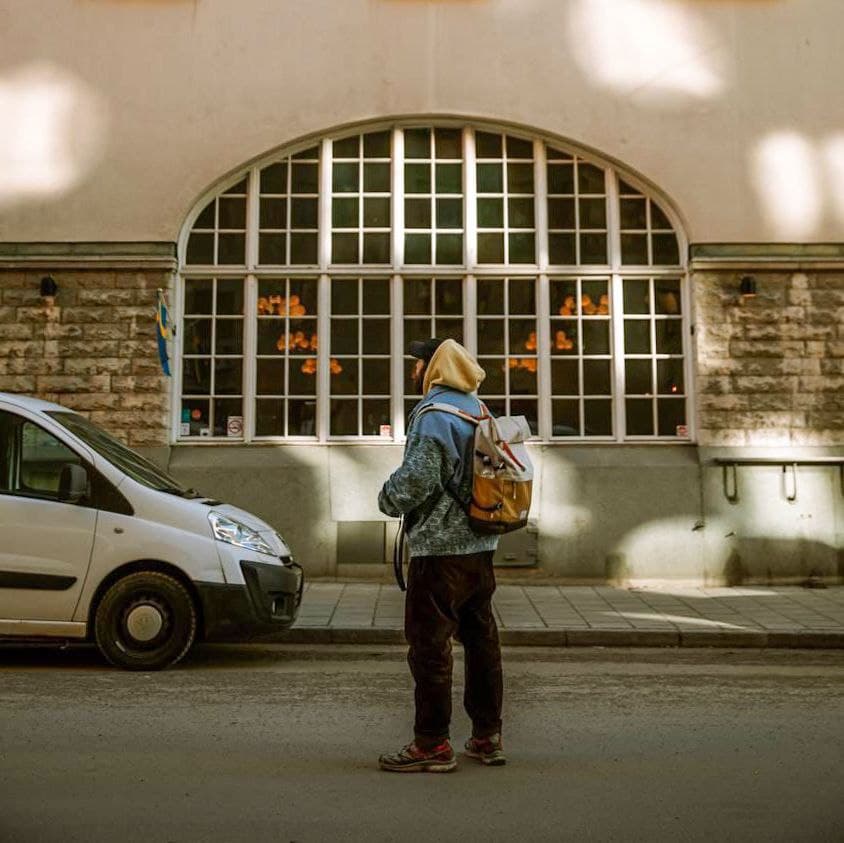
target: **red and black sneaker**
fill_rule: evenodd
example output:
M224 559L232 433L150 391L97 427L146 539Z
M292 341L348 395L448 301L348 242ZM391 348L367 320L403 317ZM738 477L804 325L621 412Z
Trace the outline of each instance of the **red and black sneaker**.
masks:
M483 765L493 766L500 766L506 764L506 757L504 753L500 734L498 733L486 738L470 738L465 745L465 756L479 760Z
M427 750L418 747L415 742L409 744L396 753L382 755L379 759L379 766L381 770L396 772L424 772L441 773L453 771L457 765L457 759L450 744L447 740L437 746Z

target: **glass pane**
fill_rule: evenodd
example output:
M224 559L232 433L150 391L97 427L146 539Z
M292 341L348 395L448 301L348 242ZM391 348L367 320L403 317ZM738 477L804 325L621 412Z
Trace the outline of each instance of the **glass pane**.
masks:
M648 265L647 242L647 234L627 234L621 233L622 263L630 265Z
M290 319L289 324L289 332L286 341L290 354L296 355L311 354L317 350L318 340L316 332L317 328L317 323L315 319ZM282 341L280 350L284 349L284 341Z
M480 198L477 200L478 220L478 225L482 228L500 228L504 226L503 207L503 199L499 198Z
M486 374L486 376L479 390L482 395L503 395L506 391L505 371L507 364L503 358L480 358L479 362Z
M538 435L538 405L536 400L531 400L519 399L517 400L512 400L510 406L510 414L516 416L521 415L526 417L532 436Z
M620 198L620 226L622 230L636 229L643 230L647 228L646 205L646 199L643 197Z
M363 280L363 313L367 315L384 314L389 314L390 310L390 294L389 279L376 278ZM369 321L366 324L368 329L372 326L373 322Z
M245 261L245 234L218 234L218 258L217 263L225 265L242 265Z
M213 435L226 437L228 434L228 426L230 418L237 421L241 432L231 438L242 439L243 421L243 403L241 398L236 399L219 399L214 401L214 426Z
M561 160L568 161L572 160L572 156L570 154L558 149L548 146L546 149L546 156L549 161L554 161Z
M422 228L426 229L431 228L431 202L429 198L417 199L413 199L409 198L405 200L405 227L410 229L417 228Z
M503 234L499 233L479 233L477 237L478 241L478 259L479 263L504 263L504 241Z
M293 198L291 201L291 207L292 227L298 229L314 229L318 227L318 199L314 198Z
M306 279L298 280L292 279L290 282L290 314L295 317L310 315L316 315L317 311L317 282L312 279Z
M386 232L382 233L368 233L364 234L364 249L363 262L371 264L387 264L391 262L390 249L390 234Z
M596 166L580 161L577 166L578 174L578 190L581 195L586 194L603 194L605 191L605 184L604 171Z
M358 321L355 319L332 319L331 326L331 353L332 355L358 352Z
M333 192L337 193L344 192L357 192L359 189L359 166L357 162L336 163L336 161L333 165Z
M511 318L509 322L509 352L512 354L518 354L526 352L536 352L536 324L534 319L515 319Z
M362 393L369 395L389 395L390 391L390 359L364 359L362 362Z
M587 198L579 200L579 220L581 228L590 229L606 229L606 200L603 198Z
M550 263L557 265L573 265L577 263L576 256L575 235L572 233L560 234L562 233L549 233L549 257Z
M451 338L462 344L463 342L463 319L444 319L436 318L435 325L434 335L443 339Z
M207 359L197 359L183 358L183 379L182 390L185 395L209 395L211 390L211 361Z
M454 265L463 263L463 238L462 234L438 234L436 244L436 260L437 264Z
M649 282L647 279L625 279L623 283L625 313L632 314L645 314L650 312L649 297L650 299Z
M463 204L462 199L446 199L438 198L436 201L436 224L438 228L461 228L463 220L462 215Z
M359 222L359 201L357 197L345 198L338 198L334 197L332 204L332 225L336 228L354 228L358 226Z
M653 392L652 377L652 365L651 360L633 359L627 359L625 362L625 393L631 395L651 395Z
M533 314L536 312L535 305L535 294L536 284L534 279L530 278L524 279L509 279L508 284L508 301L510 314Z
M241 229L245 228L246 222L246 200L243 198L235 198L221 197L219 200L219 206L218 227L222 229Z
M333 158L358 158L360 153L360 139L358 135L333 141Z
M285 331L284 319L265 318L258 321L258 354L275 354L284 351L287 343Z
M625 401L626 409L626 426L627 434L635 436L640 435L652 435L654 431L653 428L653 408L651 399L629 399Z
M318 192L318 164L306 164L294 163L292 167L291 180L291 193L296 194L310 194Z
M332 261L335 263L359 263L358 238L357 233L336 233L332 235Z
M655 202L651 201L650 203L651 215L651 228L659 230L665 229L672 230L672 225L663 211Z
M504 321L495 319L493 320L483 319L478 321L477 327L478 337L478 353L483 354L496 353L503 354L505 350L504 343Z
M436 191L439 193L462 193L462 164L436 164Z
M612 435L612 409L611 402L606 400L584 400L585 424L584 436L607 436Z
M358 281L355 279L340 279L336 278L332 279L331 290L331 310L332 314L357 314L359 306L358 293Z
M647 320L625 320L624 326L625 344L625 353L630 354L646 354L651 352L650 335L650 322Z
M290 236L290 260L291 264L300 265L309 265L317 263L317 254L318 242L316 233L292 233Z
M580 235L581 253L581 263L594 265L598 264L602 265L608 263L607 256L607 235L604 233L588 233Z
M244 287L242 279L218 279L216 285L216 310L217 314L233 315L240 315L243 313L244 301Z
M406 349L409 343L413 341L429 339L431 336L431 324L430 319L405 319L404 326L404 344ZM440 335L437 330L436 336Z
M558 314L564 316L572 316L577 315L577 289L576 282L565 280L552 280L550 288L551 296L551 315Z
M214 234L201 234L194 232L189 237L186 255L186 263L197 265L207 265L213 263L214 238Z
M242 393L242 359L216 359L214 366L214 395L238 395Z
M430 130L426 129L406 129L404 132L404 147L405 157L409 159L420 158L425 159L431 157L431 151Z
M285 361L281 359L274 359L258 358L256 370L256 392L260 395L282 395L286 393L285 376Z
M437 129L435 132L435 149L436 157L440 159L458 159L462 158L462 131L459 129Z
M287 162L280 162L261 169L260 180L260 192L264 194L283 194L287 193Z
M554 319L551 326L552 334L552 354L559 355L576 354L578 350L577 345L577 322L573 320L560 320Z
M533 193L533 164L511 163L507 163L508 183L508 193Z
M551 194L565 194L569 195L574 194L574 170L572 164L556 164L548 166L548 192Z
M426 234L405 234L405 264L431 264L431 236Z
M477 294L477 306L479 315L487 315L502 314L505 312L504 305L504 288L502 280L492 279L478 279Z
M260 227L265 229L269 228L282 229L286 227L287 221L287 199L266 199L262 198L260 201Z
M213 307L213 289L211 279L185 279L185 314L211 314Z
M658 234L652 234L653 264L676 265L680 262L678 245L676 236L673 234Z
M351 358L332 358L330 370L331 376L330 383L332 395L357 395L359 391L358 376L358 360Z
M390 404L389 400L377 400L367 399L362 401L362 425L363 423L362 435L380 435L380 429L382 425L391 425L391 417Z
M284 401L280 399L256 401L256 436L284 436Z
M557 436L576 436L580 435L579 409L579 402L575 400L554 400L552 403L552 435Z
M681 314L681 305L680 282L674 279L666 280L655 280L655 310L656 314L675 315Z
M537 358L511 358L508 362L510 373L510 395L537 395Z
M184 353L187 355L209 355L211 352L211 343L212 319L194 319L186 318L184 321Z
M385 162L383 163L364 163L364 190L368 192L387 193L391 191L391 165Z
M363 353L368 354L390 354L390 320L372 319L365 322L362 340L363 340Z
M532 141L510 136L507 136L507 154L508 158L523 159L533 159L533 145Z
M405 192L410 194L417 193L431 193L431 174L430 165L426 163L424 164L405 164Z
M369 227L382 228L390 226L390 199L385 197L383 198L372 198L368 197L364 199L364 226Z
M582 328L583 354L609 354L610 350L609 335L609 322L605 320L601 321L588 321L584 320Z
M485 132L476 132L475 138L476 146L476 157L480 159L487 158L501 158L503 154L502 136Z
M235 184L224 191L224 195L233 194L245 194L247 189L247 185L246 178L245 178Z
M332 436L358 435L358 430L357 413L358 403L356 400L332 400L330 406L330 432Z
M477 190L481 193L501 193L503 190L503 178L502 165L493 163L479 163L477 166Z
M656 322L656 352L662 354L682 354L682 321L678 319L673 319L669 320L661 320Z
M675 394L680 395L684 394L684 383L683 360L674 358L676 359L666 359L657 361L657 384L659 393L665 395L670 395Z
M685 425L685 399L660 399L657 401L658 423L658 435L663 436L677 436L681 435L682 431L678 431L678 426Z
M508 220L510 228L533 228L534 224L534 205L533 198L515 198L508 200Z
M201 212L194 223L193 228L196 229L215 229L215 200L211 200Z
M206 400L183 400L182 405L182 420L188 422L190 426L190 436L199 436L202 429L207 429L209 424L210 402Z
M363 140L363 150L365 158L389 158L391 155L391 131L383 131L364 135Z
M552 394L557 395L575 395L579 394L579 382L578 361L575 359L552 359L551 366Z
M243 319L218 319L216 323L215 353L225 355L237 355L242 354L243 330Z
M312 400L306 401L289 400L287 403L288 411L288 435L293 436L314 436L316 433L316 402Z
M511 263L535 263L535 245L534 234L532 233L512 233L508 235L509 245L509 259Z
M583 361L583 378L584 382L583 389L584 394L591 395L611 395L610 368L610 360L590 360L588 359Z
M431 300L430 279L405 278L403 282L403 288L404 310L405 314L429 314L431 311Z
M463 313L462 282L460 279L437 279L435 283L436 293L436 308L437 314L442 315L448 314L459 315Z
M607 282L603 280L584 280L582 283L582 293L581 310L584 315L609 315L609 298L607 290Z

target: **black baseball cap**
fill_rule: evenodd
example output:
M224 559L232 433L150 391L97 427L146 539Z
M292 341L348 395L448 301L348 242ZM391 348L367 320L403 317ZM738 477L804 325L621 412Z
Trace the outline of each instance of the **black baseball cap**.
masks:
M427 363L429 362L438 348L444 340L437 338L431 338L426 340L418 340L410 342L408 347L408 351L411 356L415 358L420 359Z

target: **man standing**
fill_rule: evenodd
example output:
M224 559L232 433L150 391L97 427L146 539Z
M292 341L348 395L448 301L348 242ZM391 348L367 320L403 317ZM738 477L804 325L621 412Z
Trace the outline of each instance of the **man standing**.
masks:
M505 764L500 734L503 687L499 638L490 602L495 589L492 561L498 536L475 534L459 501L468 501L471 494L475 426L457 416L436 410L420 413L426 405L445 402L471 415L481 415L481 406L474 394L486 374L466 349L453 340L430 339L411 343L409 351L416 359L413 380L423 397L411 415L402 465L386 481L379 495L379 510L392 517L404 516L411 558L405 612L405 633L409 646L408 660L415 683L415 740L396 753L379 757L380 769L399 772L449 772L458 764L450 743L452 672L451 637L456 636L463 643L466 668L464 706L472 722L472 736L465 745L466 755L489 765Z

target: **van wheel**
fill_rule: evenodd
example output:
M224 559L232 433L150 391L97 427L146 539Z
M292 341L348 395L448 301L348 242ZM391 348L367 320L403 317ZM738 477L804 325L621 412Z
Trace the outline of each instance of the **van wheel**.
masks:
M98 605L94 622L94 633L97 646L111 664L130 670L158 670L171 666L184 657L195 641L197 629L197 612L192 597L181 583L173 577L159 572L148 571L131 574L119 580L108 589Z

